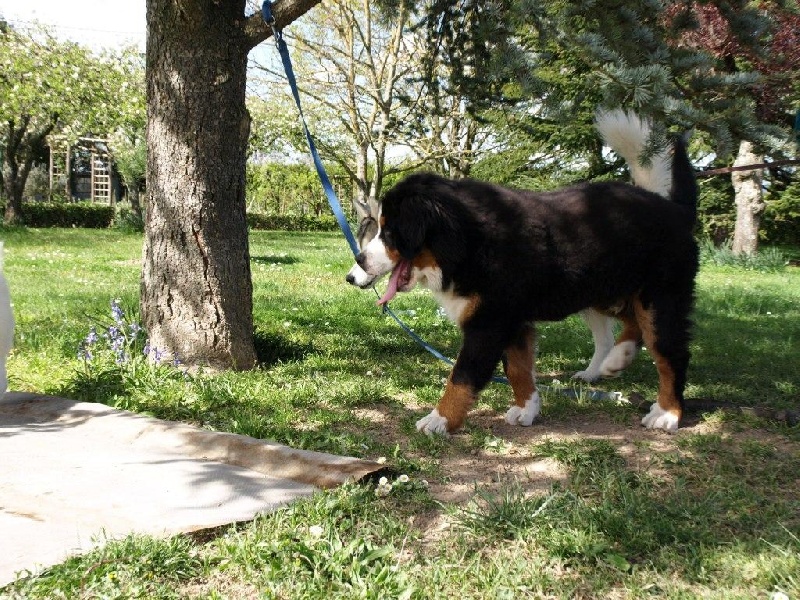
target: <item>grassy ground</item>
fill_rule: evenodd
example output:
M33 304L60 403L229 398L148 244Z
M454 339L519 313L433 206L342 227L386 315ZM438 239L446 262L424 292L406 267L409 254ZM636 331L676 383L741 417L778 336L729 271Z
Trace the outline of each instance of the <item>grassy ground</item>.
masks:
M78 358L78 347L93 325L101 334L111 322L110 301L117 298L129 322L136 322L141 236L105 231L63 230L4 230L6 274L12 289L18 337L9 366L10 388L85 399L215 429L277 440L297 447L375 459L384 456L396 473L385 487L370 481L325 492L247 524L165 540L137 537L114 542L0 590L9 598L462 598L578 597L583 598L799 598L800 590L800 430L778 420L724 411L690 415L677 435L642 431L636 407L546 393L542 417L532 428L512 428L502 421L510 390L497 383L487 389L464 431L446 440L418 435L413 425L437 400L449 368L422 350L374 306L376 296L343 283L351 259L340 235L261 232L251 234L256 333L261 368L248 373L186 376L179 367L150 368L141 358L142 338L130 338L131 357L121 366L98 344L90 364ZM699 275L695 336L687 396L753 407L799 410L800 270L708 260ZM589 332L578 318L540 327L538 367L543 384L556 385L584 366L593 351ZM416 331L452 357L458 351L458 335L423 291L396 298L392 306ZM622 377L598 387L653 399L657 378L649 356L644 352Z

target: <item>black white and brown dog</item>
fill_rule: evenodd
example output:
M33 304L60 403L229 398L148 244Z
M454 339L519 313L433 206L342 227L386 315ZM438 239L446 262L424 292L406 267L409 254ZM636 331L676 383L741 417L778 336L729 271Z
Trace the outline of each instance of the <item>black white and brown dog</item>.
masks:
M696 214L697 186L683 140L674 141L671 164L652 159L648 168L641 167L638 182L650 171L648 181L669 181L669 202L660 195L655 184L642 187L620 182L587 183L545 193L512 189L470 179L452 180L428 173L410 175L383 196L378 235L363 248L346 280L365 289L390 272L388 287L379 303L387 303L399 291L408 291L418 284L430 290L447 314L463 331L462 347L437 408L417 422L417 428L426 433L449 433L461 427L479 392L487 385L497 364L502 361L515 401L506 414L507 423L530 426L541 410L534 372L535 322L558 320L587 309L622 320L623 330L619 343L644 341L656 365L659 378L658 398L642 421L645 427L673 431L678 427L683 407L683 396L689 359L689 331L699 253L692 232ZM622 119L617 112L598 116L601 132L606 124L624 135L646 140L647 124L636 118Z

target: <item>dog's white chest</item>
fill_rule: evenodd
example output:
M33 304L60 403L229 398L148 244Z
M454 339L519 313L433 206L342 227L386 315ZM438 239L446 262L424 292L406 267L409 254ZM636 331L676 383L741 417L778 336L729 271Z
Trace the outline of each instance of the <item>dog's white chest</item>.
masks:
M432 291L435 298L449 319L455 323L460 324L468 309L474 306L474 299L455 294L451 289L447 291Z

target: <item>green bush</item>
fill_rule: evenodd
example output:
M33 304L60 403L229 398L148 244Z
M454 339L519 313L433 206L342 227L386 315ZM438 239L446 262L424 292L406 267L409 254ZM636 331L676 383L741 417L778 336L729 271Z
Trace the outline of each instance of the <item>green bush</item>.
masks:
M144 231L144 222L143 217L139 215L134 211L127 207L119 207L112 224L113 228L121 231L131 233Z
M322 215L326 213L328 205L323 189L315 169L306 165L288 165L276 163L256 164L248 163L246 170L246 195L248 212L285 215ZM329 174L335 190L343 205L347 206L352 195L352 188L346 175L337 173L333 169L329 169Z
M251 229L262 230L307 231L334 231L338 229L338 224L334 216L328 214L317 217L309 215L284 215L251 213L247 213L247 219L248 225Z
M791 184L779 195L772 195L768 196L765 210L761 221L762 234L770 244L800 245L800 179Z
M23 219L26 226L39 228L52 227L108 228L114 217L114 207L107 205L94 204L89 202L68 203L52 202L23 203Z

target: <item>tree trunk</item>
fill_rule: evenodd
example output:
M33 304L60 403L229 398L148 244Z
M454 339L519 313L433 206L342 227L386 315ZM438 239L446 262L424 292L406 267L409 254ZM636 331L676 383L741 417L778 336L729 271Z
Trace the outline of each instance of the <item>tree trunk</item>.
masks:
M140 301L142 321L150 336L150 346L186 364L247 370L255 364L252 310L252 288L245 207L245 163L250 121L245 105L247 51L271 35L259 13L245 17L246 0L147 0L147 64L148 148L144 251ZM276 27L283 27L317 4L320 0L278 0L272 7Z
M150 337L150 346L188 365L205 365L217 368L250 369L255 363L252 311L252 289L245 208L245 161L250 122L245 106L246 61L249 47L240 27L244 2L147 0L147 20L148 186L141 298L142 319Z
M30 117L22 117L18 123L12 120L7 123L6 142L2 159L3 179L3 192L6 198L6 205L3 222L7 225L17 225L23 222L23 213L22 204L24 189L36 155L40 151L45 139L53 129L55 122L50 123L41 130L33 133L28 132Z
M758 247L758 234L760 222L760 216L765 207L763 200L762 183L762 170L752 170L750 171L734 171L731 175L733 185L735 192L736 218L732 248L733 254L752 254L756 252ZM739 151L733 166L756 164L763 162L763 156L756 154L752 142L742 141L739 147Z
M131 205L131 209L138 219L143 220L143 213L140 200L140 187L138 182L128 187L128 198Z

